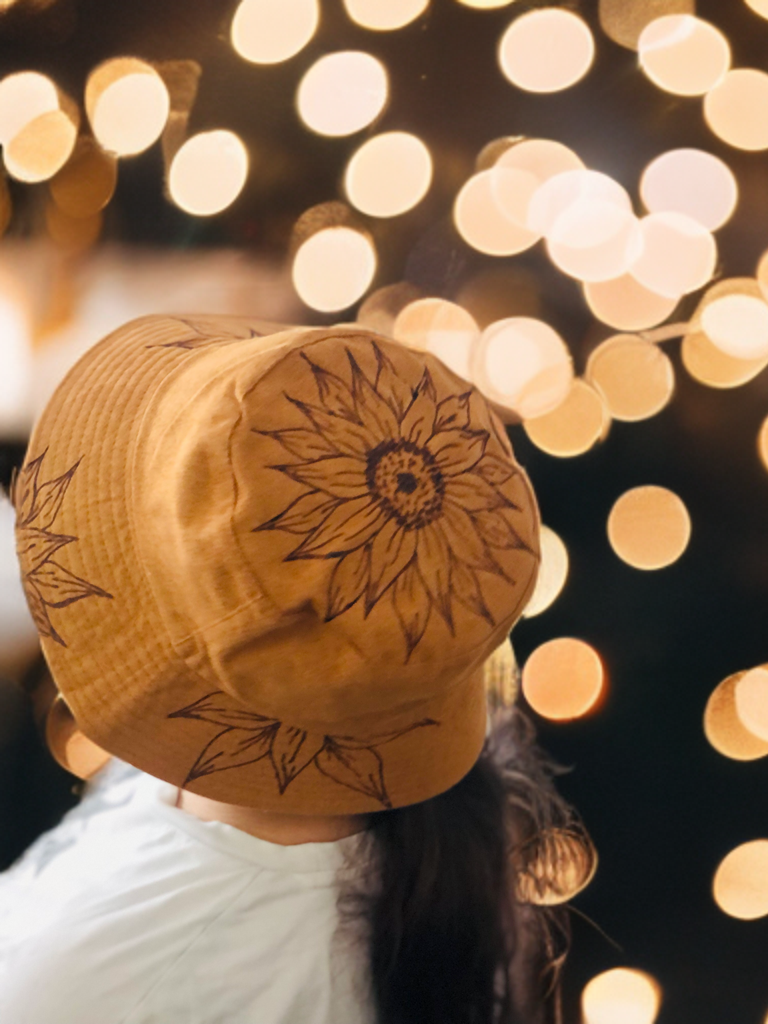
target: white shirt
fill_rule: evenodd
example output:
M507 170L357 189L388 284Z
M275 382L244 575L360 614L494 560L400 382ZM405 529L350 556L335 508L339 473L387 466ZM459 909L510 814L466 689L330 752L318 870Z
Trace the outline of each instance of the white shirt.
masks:
M373 1024L374 1015L367 989L367 948L345 932L333 939L338 923L336 878L346 853L354 853L361 836L352 836L336 842L278 846L222 823L202 821L174 806L178 790L115 760L100 775L86 797L56 828L39 838L17 863L0 876L0 1022L9 1024Z

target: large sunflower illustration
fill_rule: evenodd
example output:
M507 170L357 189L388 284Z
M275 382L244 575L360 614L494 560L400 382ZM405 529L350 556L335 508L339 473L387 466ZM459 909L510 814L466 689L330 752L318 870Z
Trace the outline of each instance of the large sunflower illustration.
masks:
M66 545L78 541L77 537L54 532L52 526L60 510L70 483L79 465L80 460L65 473L53 480L41 481L41 469L47 451L27 464L14 479L11 486L11 498L16 511L16 527L17 549L22 571L22 582L31 614L41 636L48 637L63 646L68 646L51 622L49 608L59 609L90 596L97 596L111 599L113 595L75 575L52 557Z
M362 600L366 617L384 596L389 594L406 643L406 662L423 635L434 607L454 635L454 601L494 625L494 618L482 593L481 574L489 573L516 584L499 562L499 550L528 547L514 527L510 513L520 509L510 497L508 483L518 472L513 461L488 451L490 430L477 427L470 414L472 391L439 399L428 367L413 388L398 376L390 359L376 342L372 342L377 368L374 381L368 378L348 347L350 380L320 366L303 353L317 387L318 405L285 396L303 416L302 427L254 432L270 436L299 461L270 466L308 489L285 509L254 530L283 530L303 537L286 559L337 559L328 587L326 621L334 619Z

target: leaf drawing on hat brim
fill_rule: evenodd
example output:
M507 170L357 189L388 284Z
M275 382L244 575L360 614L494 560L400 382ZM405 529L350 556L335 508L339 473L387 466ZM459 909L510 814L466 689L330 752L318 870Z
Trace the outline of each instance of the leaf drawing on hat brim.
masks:
M54 532L52 528L61 508L73 477L82 459L60 476L44 482L41 478L41 470L48 448L41 455L26 464L18 474L14 474L11 484L11 499L16 512L16 545L22 573L22 583L31 614L41 637L47 637L66 648L66 643L51 621L49 608L60 609L85 598L94 596L112 599L112 594L76 575L52 557L62 549L77 541L78 537Z
M269 467L306 489L277 514L254 528L254 532L279 529L301 538L284 560L335 559L326 594L326 621L330 621L361 602L366 618L378 603L388 597L406 645L406 663L423 636L434 608L454 636L456 604L495 626L496 620L483 594L483 575L496 576L517 589L504 552L518 548L534 554L519 530L516 517L525 509L519 500L522 477L511 456L510 444L481 396L473 390L440 398L428 366L411 386L403 380L381 346L368 338L377 367L373 380L365 373L349 346L346 351L350 370L324 368L302 351L301 356L313 376L318 404L284 395L302 417L300 424L283 430L253 430L275 440L293 459Z
M149 345L145 348L176 348L190 350L210 345L238 340L247 340L254 337L262 337L263 333L251 327L230 327L226 329L214 328L208 323L189 317L173 317L173 319L189 328L190 336L166 343Z
M180 710L171 713L166 717L194 719L223 727L204 747L184 780L183 786L219 771L242 767L269 758L280 795L284 793L291 782L312 763L324 775L340 785L375 799L385 808L391 805L384 778L384 764L377 748L419 728L440 725L435 719L424 718L405 727L364 739L346 735L310 735L307 731L279 720L251 712L224 691L213 691Z

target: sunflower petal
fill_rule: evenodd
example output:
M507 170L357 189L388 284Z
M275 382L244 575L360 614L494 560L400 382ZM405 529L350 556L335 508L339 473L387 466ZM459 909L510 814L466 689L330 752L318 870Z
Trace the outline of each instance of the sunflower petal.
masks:
M433 456L440 470L444 475L452 476L466 472L474 467L483 456L489 435L484 431L472 431L456 429L450 429L436 433L427 441L426 446Z
M506 506L508 502L500 492L479 475L471 472L467 472L459 476L446 476L444 480L445 490L445 500L459 506L467 512L473 512L481 510L488 510Z
M366 596L366 616L394 580L405 568L413 557L416 549L417 530L405 530L394 520L389 520L374 538L371 548L370 584Z
M390 803L383 778L383 765L380 755L374 750L368 747L354 750L339 747L330 740L326 740L325 747L315 756L314 763L322 773L341 785L377 800L385 807L389 807Z
M305 428L291 428L283 430L267 431L259 431L255 430L252 432L271 437L290 453L303 460L310 461L332 455L339 454L331 442L316 431Z
M25 559L27 572L34 572L52 556L56 551L77 539L71 536L52 534L34 527L24 527L18 531L18 551L19 557Z
M469 428L469 401L471 392L468 391L460 395L452 395L439 403L436 410L435 432L457 429L461 430Z
M504 574L487 547L484 540L479 534L473 517L461 507L452 503L445 503L444 513L438 522L454 558L451 570L460 561L475 569L479 569L499 575ZM452 593L459 596L460 588L457 580L452 578Z
M366 544L381 525L382 513L378 506L372 503L368 494L351 500L339 502L329 515L292 555L292 557L334 557L348 553Z
M514 466L508 461L491 454L485 454L482 460L474 467L475 471L480 475L490 484L498 486L507 481L515 472Z
M482 428L488 430L493 435L505 454L511 457L513 454L511 445L505 429L497 415L493 412L485 398L478 391L474 391L470 398L470 418L473 423L479 423Z
M350 552L337 562L329 583L328 594L328 608L325 621L329 621L353 606L362 594L369 578L370 556L367 547Z
M314 376L320 401L327 412L354 422L359 422L355 409L353 396L347 384L337 375L312 362L303 351L301 355L310 367Z
M530 550L529 546L520 536L507 519L501 510L482 510L473 513L473 518L479 532L489 546L502 549L519 549Z
M229 728L220 733L209 742L198 757L185 781L185 785L194 780L226 769L245 766L260 760L268 755L278 725L266 727L256 733L235 728Z
M417 553L418 565L422 580L438 610L453 634L453 622L451 602L450 553L446 540L437 523L432 523L419 531Z
M388 404L375 390L359 366L351 352L347 348L347 354L352 370L352 388L356 409L362 423L382 440L396 438L400 436L397 418Z
M232 696L223 691L213 691L189 705L175 712L169 713L168 718L186 718L204 721L229 728L245 729L259 731L266 727L279 726L279 720L260 715L248 710Z
M379 439L363 426L336 415L327 412L323 409L297 400L289 398L313 425L317 432L339 452L345 454L365 459L368 453L379 443Z
M362 739L350 736L340 736L336 735L329 737L336 746L346 749L355 749L372 748L392 741L418 728L439 725L438 721L426 718L398 730Z
M434 430L436 411L434 385L426 369L400 425L400 431L403 438L423 447L431 436Z
M98 596L112 599L112 595L100 588L78 577L67 569L55 562L49 560L43 563L33 574L35 586L47 605L51 607L61 608L81 599L91 596Z
M402 418L413 397L411 390L398 374L390 359L376 343L372 342L377 361L377 373L374 388L390 407L399 422Z
M324 738L318 743L307 742L308 736L307 732L296 727L288 726L283 724L274 737L270 750L270 755L278 782L278 787L281 794L285 791L287 787L314 758L321 750L325 742Z
M335 456L303 464L272 467L279 469L294 480L309 487L321 490L335 498L356 498L368 494L365 464L352 456Z
M494 626L495 622L485 602L477 577L470 567L454 559L452 565L452 579L454 587L454 593L457 600L468 609L483 618L489 625Z
M431 603L429 594L417 570L415 561L411 561L407 567L395 580L392 590L393 607L400 623L406 642L408 659L423 635L430 617Z
M252 532L277 529L298 534L307 534L316 529L333 510L338 502L322 491L315 490L301 495L280 513L264 523L254 528Z

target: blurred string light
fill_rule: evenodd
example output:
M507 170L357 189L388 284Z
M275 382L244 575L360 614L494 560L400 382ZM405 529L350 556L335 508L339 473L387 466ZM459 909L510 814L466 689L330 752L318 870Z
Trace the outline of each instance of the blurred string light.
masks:
M593 61L595 49L594 40L587 24L577 15L562 8L552 7L530 11L516 18L504 33L499 43L498 56L502 72L511 83L524 90L539 93L551 93L569 88L585 76Z
M48 180L64 166L72 152L77 138L80 120L79 112L73 102L60 95L61 106L57 109L40 115L27 123L4 147L4 162L7 173L19 181L34 183Z
M718 85L708 92L704 100L704 114L706 122L715 135L735 148L750 151L760 151L768 148L768 74L761 70L746 68L729 71Z
M715 318L715 330L719 340L718 345L703 328L703 320L709 306L731 297L744 297L752 299L759 303L763 301L763 291L758 281L753 278L727 278L716 283L705 292L693 314L681 348L682 362L692 377L709 386L719 388L731 388L743 385L754 378L768 363L768 356L743 358L729 354L722 347L722 340L728 332L727 317ZM737 347L740 342L735 339Z
M745 670L733 674L721 681L711 694L706 705L704 715L704 731L707 739L714 749L724 756L737 761L749 761L758 759L768 755L768 741L759 738L744 725L737 712L735 700L735 688L739 681L747 674Z
M242 0L235 12L231 27L231 41L236 52L247 61L260 64L280 63L294 56L311 40L318 26L320 15L319 0Z
M581 999L584 1024L653 1024L657 1017L661 1002L661 989L653 977L644 972L626 968L614 968L592 978L584 988Z
M585 169L582 161L574 151L558 141L546 139L531 138L510 141L508 145L504 145L500 153L493 162L495 166L523 171L533 175L539 185L554 176L567 171Z
M574 169L557 174L547 179L536 191L531 201L528 213L528 228L547 237L555 231L558 220L575 204L581 202L598 202L616 206L629 212L632 207L629 195L621 185L608 175L590 169Z
M589 355L584 377L602 394L612 419L628 422L634 422L646 419L660 412L671 400L675 382L674 370L671 360L656 344L634 335L618 335L604 341Z
M536 584L523 613L524 617L529 618L540 614L550 607L561 593L567 580L569 569L569 558L566 546L557 533L546 525L542 525L540 531L540 543L541 559Z
M671 565L681 557L688 545L691 533L690 519L686 506L678 496L668 489L652 485L645 485L626 491L614 504L609 515L607 526L609 542L618 557L632 567L643 570L657 570Z
M308 306L322 312L338 312L356 303L371 285L376 269L376 254L371 240L361 232L349 227L340 225L320 229L301 243L294 256L292 274L294 286L301 300Z
M762 17L768 19L768 0L745 0L745 2L749 8Z
M496 9L508 6L516 0L458 0L458 2L464 6L476 9L488 10L489 9Z
M711 279L715 269L717 258L717 247L713 236L707 229L687 215L673 212L650 213L639 220L643 243L640 254L631 267L632 276L648 289L671 298L676 298L699 289Z
M479 338L480 332L478 325L467 311L455 303L440 298L426 297L409 303L399 313L394 321L392 333L394 338L415 349L431 352L439 358L451 369L465 379L470 378L470 356L472 347Z
M732 917L742 920L753 920L768 915L768 840L761 839L741 844L724 857L717 868L713 882L713 894L715 901L722 911Z
M589 383L581 378L572 382L570 390L562 402L553 410L539 417L525 419L524 424L525 433L536 446L551 455L563 458L574 457L585 453L606 437L611 423L610 415L602 395Z
M768 416L762 422L758 435L757 444L759 457L765 469L768 470Z
M475 174L468 179L459 192L454 205L453 216L457 231L467 243L478 251L492 256L508 256L527 250L539 240L540 234L525 227L520 221L524 217L528 201L537 187L537 181L530 173L510 168L492 168ZM510 216L510 210L520 212L517 217Z
M308 127L319 134L338 137L354 133L369 125L383 111L388 95L388 78L383 64L368 53L357 51L342 51L323 56L312 65L302 78L297 93L297 106L300 116Z
M757 667L745 673L736 683L734 689L734 697L737 714L740 720L748 731L761 740L768 742L768 671L763 667Z
M741 294L727 294L713 300L703 310L700 318L701 328L716 347L728 355L741 359L755 359L768 358L768 304L760 297Z
M30 429L27 422L31 367L31 331L28 299L19 280L4 270L0 270L0 337L2 341L0 348L0 428L6 436L23 436Z
M209 216L221 212L233 203L242 190L248 175L248 155L245 146L236 134L225 129L198 133L191 137L179 148L170 165L168 179L169 192L175 204L187 212L196 216Z
M679 298L661 295L641 284L632 274L628 273L603 282L585 282L584 287L584 297L589 308L597 319L610 326L620 330L642 330L655 326L668 318L678 304Z
M114 157L100 148L90 136L81 135L67 164L49 181L49 190L56 204L63 213L72 218L91 217L106 206L114 194L117 180L117 163Z
M545 718L558 721L568 721L581 717L594 708L603 691L605 679L603 666L598 654L590 645L579 639L565 637L551 640L536 648L525 663L522 674L522 690L527 702L535 712Z
M371 216L388 217L400 215L418 204L428 191L432 178L432 160L428 147L416 136L406 132L394 131L377 135L366 141L351 157L345 173L344 184L348 199L360 211Z
M728 221L734 211L738 196L738 187L734 174L724 162L714 155L698 149L682 148L665 152L647 164L640 181L640 196L650 213L675 212L689 216L710 231L716 230Z
M543 321L527 317L512 317L490 324L483 332L477 344L472 349L471 378L491 400L515 416L524 419L542 415L557 407L565 398L569 391L573 377L573 365L569 350L557 332Z
M90 73L85 88L85 107L95 138L104 149L119 156L131 156L143 152L158 139L166 124L170 108L170 99L168 90L160 75L150 64L133 57L121 57L105 61Z
M581 281L605 281L619 276L634 266L642 252L643 242L640 224L632 211L613 203L600 200L583 200L574 203L558 217L547 237L547 252L553 264L564 273Z
M653 20L664 15L695 14L695 0L654 0L650 3L646 0L598 0L598 14L601 27L607 36L620 45L632 50L637 49L640 36L645 27Z
M44 114L57 110L59 106L58 90L54 82L48 77L37 72L26 71L12 74L5 77L0 81L0 144L6 146L27 124Z
M404 27L420 16L427 8L430 0L344 0L344 5L348 15L353 21L362 27L379 31L395 30Z
M654 19L644 28L638 40L639 63L647 77L663 90L677 95L690 96L704 95L721 81L729 69L731 60L730 47L726 38L715 26L690 14L673 14Z

